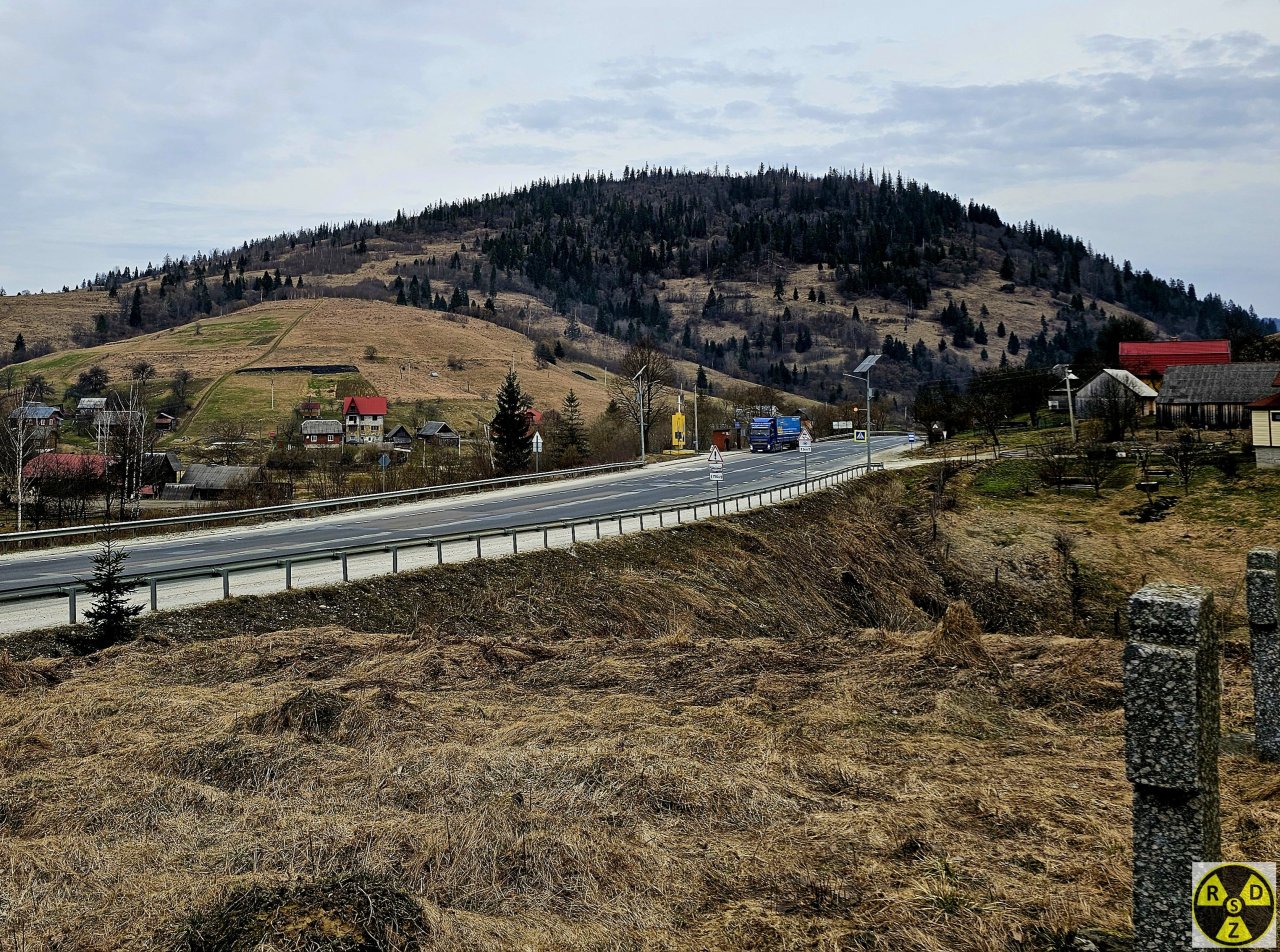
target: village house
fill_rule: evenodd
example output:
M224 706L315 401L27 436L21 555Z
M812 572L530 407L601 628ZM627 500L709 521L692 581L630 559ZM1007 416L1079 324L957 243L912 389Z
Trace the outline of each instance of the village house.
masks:
M322 409L321 402L317 399L309 398L304 400L299 404L298 413L304 420L315 419L319 419Z
M1280 363L1234 363L1222 365L1178 365L1168 369L1156 401L1157 425L1165 427L1194 426L1222 429L1235 429L1249 426L1251 422L1251 404L1272 396L1280 385Z
M382 443L384 423L388 408L386 397L376 396L351 396L344 398L342 414L345 424L346 441L353 443Z
M9 418L12 423L23 422L28 426L38 431L41 436L46 438L55 437L63 416L61 409L41 403L27 402L11 411Z
M1119 400L1132 404L1135 417L1146 417L1154 414L1157 392L1128 371L1121 369L1104 369L1073 394L1077 414L1083 418L1102 416L1106 411L1106 405Z
M456 449L460 448L461 442L461 436L444 421L428 421L416 431L416 437L422 440L428 445L438 446Z
M77 420L87 422L92 420L98 412L107 410L107 397L84 397L79 400L76 407L75 414Z
M164 487L178 482L181 471L181 463L177 454L170 452L148 452L143 455L142 468L142 481L144 485L141 492L144 498L152 498L160 496Z
M341 420L331 419L304 419L301 424L301 430L304 447L308 448L341 447L343 433L343 426Z
M153 419L153 427L156 432L163 433L171 432L175 427L178 421L176 416L160 410Z
M185 471L176 486L167 487L162 494L163 499L182 498L197 500L220 500L262 480L262 472L258 467L192 463Z
M1143 341L1121 342L1119 346L1119 362L1122 368L1156 390L1161 390L1163 380L1169 369L1176 366L1229 364L1231 360L1230 342L1226 340L1192 341L1173 340L1169 341Z
M23 467L23 479L36 481L47 480L84 480L90 482L104 480L109 467L109 458L105 455L93 453L70 453L48 452L33 456Z
M1252 419L1252 441L1256 457L1256 463L1259 469L1280 469L1280 389L1276 393L1251 403L1249 407Z

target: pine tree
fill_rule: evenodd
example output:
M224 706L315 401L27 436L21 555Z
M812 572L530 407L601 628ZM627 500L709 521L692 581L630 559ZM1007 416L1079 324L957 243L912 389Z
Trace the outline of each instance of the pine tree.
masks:
M586 427L578 399L572 388L566 395L562 403L555 433L556 439L556 465L567 466L579 465L590 456L590 448L586 433Z
M510 475L525 471L529 467L532 449L532 436L529 432L529 421L527 412L531 406L531 400L521 389L516 371L510 370L497 394L497 409L491 425L491 434L494 447L494 465L500 475Z
M1007 335L1007 330L1002 320L998 324L996 331L997 337L1003 338Z
M1017 355L1021 346L1017 333L1010 333L1007 345L1007 352L1012 355Z
M1014 265L1011 258L1006 254L1001 264L999 272L1000 277L1007 281L1013 280L1015 274Z
M141 293L140 287L135 287L129 312L128 323L131 327L137 327L141 326L142 320Z
M105 538L93 560L93 575L85 584L85 589L93 599L92 605L84 614L90 629L90 639L95 649L102 649L132 637L137 627L136 617L143 611L141 606L129 605L127 601L127 588L123 579L123 564L129 554L115 545L113 535L109 526Z
M708 386L708 379L704 367L700 364L698 368L695 385L699 391L706 391Z
M19 332L15 338L12 351L14 355L20 355L25 351L26 347L23 335Z

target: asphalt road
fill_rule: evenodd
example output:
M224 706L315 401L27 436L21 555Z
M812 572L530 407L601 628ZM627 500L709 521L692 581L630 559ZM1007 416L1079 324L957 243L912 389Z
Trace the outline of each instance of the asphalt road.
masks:
M283 558L351 546L370 545L414 535L463 533L530 523L581 519L678 502L710 501L716 496L704 455L685 460L652 464L644 469L562 482L517 487L479 494L293 519L253 526L198 530L127 542L129 574L157 573L214 566L239 560ZM79 546L0 556L0 592L24 587L67 584L90 575L95 545ZM723 495L752 492L799 480L804 474L804 456L796 451L768 455L741 451L725 453ZM866 445L845 441L815 443L807 461L810 477L863 462ZM872 450L879 455L907 443L905 436L873 437Z

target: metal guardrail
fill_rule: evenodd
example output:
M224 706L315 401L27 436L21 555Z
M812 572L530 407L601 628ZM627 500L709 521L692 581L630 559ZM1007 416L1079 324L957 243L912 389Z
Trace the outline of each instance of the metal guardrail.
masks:
M121 532L226 521L235 521L327 509L352 508L398 502L424 497L571 478L641 468L640 461L634 461L489 479L321 500L310 500L264 507L149 519L113 524L112 531ZM40 540L73 538L86 535L92 538L105 530L101 524L7 533L0 533L0 546Z
M624 520L639 519L639 531L646 531L645 517L656 517L659 524L647 528L667 528L666 514L675 513L676 524L683 523L683 513L692 510L692 519L697 522L699 510L705 510L705 517L741 510L744 499L749 509L801 495L848 480L869 469L866 464L860 464L775 487L711 499L628 510L578 519L526 523L491 529L449 534L419 534L387 542L333 549L278 558L237 560L209 566L171 572L124 575L122 581L130 591L148 586L151 611L157 611L160 583L221 576L224 599L231 597L230 581L232 573L274 568L283 569L285 590L291 590L293 565L322 561L341 561L343 581L349 581L348 561L351 557L376 553L390 553L392 574L399 571L399 552L407 548L436 547L437 564L444 564L444 546L463 541L476 543L476 557L483 557L483 540L508 536L512 542L512 554L519 554L519 535L542 531L543 547L550 548L549 533L554 530L569 529L571 544L576 543L578 527L594 526L596 540L601 538L601 524L617 522L618 535L624 534ZM78 623L77 595L86 588L79 580L74 584L23 587L0 592L0 604L66 597L70 624ZM884 463L871 463L870 470L884 469Z

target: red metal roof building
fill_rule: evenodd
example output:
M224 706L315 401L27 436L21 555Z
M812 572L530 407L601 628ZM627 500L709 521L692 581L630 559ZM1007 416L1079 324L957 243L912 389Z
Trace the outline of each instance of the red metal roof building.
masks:
M61 453L52 452L40 454L31 458L23 467L23 477L30 479L55 478L78 478L83 477L100 478L105 475L109 462L108 457L98 454Z
M1121 342L1119 346L1119 360L1121 367L1143 380L1160 379L1171 366L1227 364L1231 362L1230 342L1226 340L1209 340L1205 341L1151 341Z
M344 399L342 412L344 416L355 414L362 416L386 416L388 409L387 397L377 396L351 396Z

